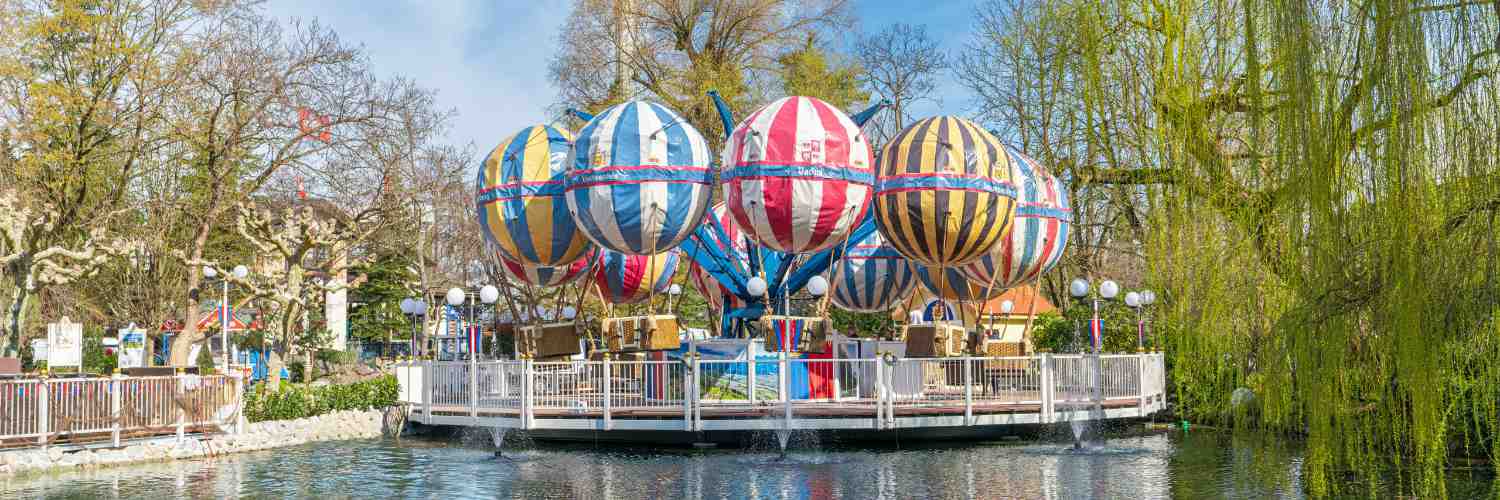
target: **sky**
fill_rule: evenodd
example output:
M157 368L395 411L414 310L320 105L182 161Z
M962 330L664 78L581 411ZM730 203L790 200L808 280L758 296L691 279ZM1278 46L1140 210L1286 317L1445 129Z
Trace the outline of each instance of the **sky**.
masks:
M457 112L446 142L460 146L473 143L478 150L486 150L514 131L543 119L556 94L547 79L547 65L557 46L556 35L571 10L571 4L560 1L529 1L441 0L433 1L271 0L264 5L265 12L277 18L311 20L332 28L346 43L362 45L378 75L409 77L424 87L436 90L438 105ZM936 1L914 9L910 2L897 0L856 1L853 11L861 31L874 32L893 22L926 25L928 32L952 53L963 46L968 34L973 1ZM951 75L944 74L936 92L941 103L923 103L913 111L918 116L945 113L960 114L969 97Z

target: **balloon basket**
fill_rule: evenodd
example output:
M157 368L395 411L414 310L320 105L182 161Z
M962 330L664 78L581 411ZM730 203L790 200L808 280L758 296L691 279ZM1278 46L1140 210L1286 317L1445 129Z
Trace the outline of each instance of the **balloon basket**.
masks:
M582 354L580 341L582 337L576 323L571 321L531 326L522 326L517 329L517 333L523 340L523 353L541 359L565 357Z
M967 331L962 325L952 324L923 324L919 325L906 325L904 332L906 343L906 356L918 358L929 357L945 357L962 356L967 338Z
M608 351L616 353L668 350L677 350L681 345L678 322L675 315L649 315L612 318L606 319L604 329Z
M795 316L768 315L761 318L765 351L780 352L784 350L818 354L823 353L826 349L830 326L826 318Z

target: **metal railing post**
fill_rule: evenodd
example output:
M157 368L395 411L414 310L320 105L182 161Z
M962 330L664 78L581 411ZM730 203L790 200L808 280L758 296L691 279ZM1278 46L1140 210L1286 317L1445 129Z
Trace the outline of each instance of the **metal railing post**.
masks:
M1143 416L1148 413L1147 410L1148 386L1146 382L1147 368L1147 355L1139 354L1136 357L1137 371L1138 414Z
M432 360L423 360L422 364L423 382L422 393L423 423L428 424L432 424L432 394L433 386L435 382L435 373Z
M693 414L694 401L696 398L695 391L697 384L697 373L698 363L696 359L690 358L688 363L685 363L685 368L690 372L683 377L685 386L683 391L684 413L684 422L685 430L689 431L694 430Z
M174 402L178 396L184 392L185 377L180 367L174 376L173 391L168 400ZM176 437L179 442L184 439L185 435L186 410L180 407L176 407L177 411Z
M533 413L535 382L534 360L528 359L524 361L523 372L523 380L522 423L524 429L531 429L534 423L534 415Z
M693 416L694 430L702 431L702 416L701 391L702 388L701 366L699 357L695 354L693 358L694 365L694 375L693 394L694 398L693 409Z
M877 430L883 428L884 416L885 385L884 380L884 362L878 354L873 360L875 365L875 385L874 390L876 398L876 409L875 426Z
M757 397L756 394L757 385L756 378L756 355L754 351L754 344L752 343L747 347L748 359L748 375L747 379L748 383L748 397L750 406L755 406Z
M887 421L888 428L894 428L896 423L895 414L895 403L897 398L897 394L894 390L894 378L895 368L898 358L892 357L891 367L885 371L885 383L887 396L886 401L887 408L885 413Z
M111 412L111 445L116 448L120 447L122 426L121 423L121 414L122 402L121 393L123 389L122 384L122 377L117 368L112 375L110 381L110 388L109 392L110 396Z
M38 400L38 444L45 448L48 442L49 426L50 422L49 413L49 403L51 391L50 387L50 383L44 373L37 385L39 390L36 396Z
M478 421L477 413L478 409L478 373L480 365L475 360L468 364L469 370L469 379L468 383L469 389L469 411L471 419L476 425ZM471 358L474 356L471 352Z
M1039 391L1041 400L1041 423L1049 423L1053 422L1055 377L1054 368L1054 361L1051 353L1043 353L1040 358L1041 380Z
M966 355L963 359L963 377L965 405L964 422L966 426L973 424L973 404L972 381L972 364L973 358Z
M613 378L612 373L613 368L610 354L604 354L603 359L604 376L603 379L603 398L602 405L604 430L612 430L612 423L611 406Z
M831 368L830 372L832 379L832 400L837 403L841 397L841 364L839 361L837 345L831 342L829 345L830 352Z

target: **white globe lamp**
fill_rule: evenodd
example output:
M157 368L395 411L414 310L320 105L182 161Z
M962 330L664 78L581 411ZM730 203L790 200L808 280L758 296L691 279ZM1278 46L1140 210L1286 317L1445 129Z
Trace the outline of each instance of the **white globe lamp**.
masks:
M829 286L828 280L821 276L814 276L807 282L807 289L810 294L816 297L820 297L827 293Z
M1104 299L1111 300L1115 298L1120 292L1118 284L1110 280L1105 280L1100 286L1100 294Z

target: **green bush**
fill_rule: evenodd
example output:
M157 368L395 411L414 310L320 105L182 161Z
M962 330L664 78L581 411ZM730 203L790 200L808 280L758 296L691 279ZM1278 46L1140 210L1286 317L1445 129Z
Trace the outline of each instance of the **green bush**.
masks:
M279 390L272 390L262 384L246 394L245 413L247 419L252 422L303 418L338 411L376 409L395 405L398 397L399 385L394 375L384 375L380 377L355 383L312 387L283 383Z
M310 381L304 379L305 365L302 361L291 361L286 364L286 368L292 382L306 383Z
M358 362L357 352L349 351L344 351L329 349L322 349L317 352L316 359L320 361L334 365L348 365Z
M199 374L209 374L213 372L215 366L214 361L214 357L206 342L198 353L195 363L199 370Z

